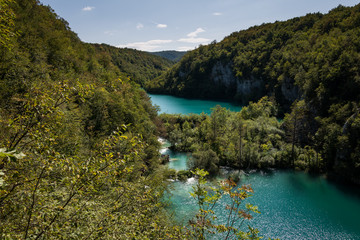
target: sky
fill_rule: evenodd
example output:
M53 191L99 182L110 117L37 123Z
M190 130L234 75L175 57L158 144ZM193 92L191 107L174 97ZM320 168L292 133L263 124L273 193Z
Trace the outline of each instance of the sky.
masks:
M150 52L168 50L187 51L214 41L220 41L233 32L243 30L255 25L272 22L285 20L316 12L326 13L340 4L346 6L353 6L359 3L359 0L39 0L42 4L50 6L58 15L66 20L73 31L77 33L82 41L92 43L104 43L114 46L131 48Z

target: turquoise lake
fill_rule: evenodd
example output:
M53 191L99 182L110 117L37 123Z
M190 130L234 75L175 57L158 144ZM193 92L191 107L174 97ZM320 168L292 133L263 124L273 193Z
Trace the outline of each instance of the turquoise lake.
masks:
M359 188L337 184L329 181L322 176L313 176L304 172L272 170L267 172L259 171L254 171L242 175L239 185L250 184L254 190L254 195L247 201L258 206L261 214L254 214L254 219L248 224L259 229L261 234L264 238L297 239L337 239L346 240L351 239L360 240L360 192ZM195 215L196 209L195 202L189 194L195 181L192 177L186 182L174 182L169 210L174 213L175 220L181 223L185 223ZM169 167L178 170L187 169L186 163L190 156L186 153L173 152L165 146L161 153L170 155ZM215 210L218 214L218 221L223 222L226 217L226 209L227 199L223 198ZM168 103L175 100L169 95L169 101L166 101L166 96L162 95L160 102L156 102L156 97L152 98L154 103L162 107L160 103L164 101ZM215 236L214 239L222 239L222 236ZM179 98L179 102L186 101ZM190 113L183 110L183 114ZM215 104L212 100L209 105ZM197 112L193 109L189 110Z
M188 114L192 113L196 114L200 114L203 112L207 114L211 114L211 109L217 105L224 107L233 111L240 111L242 107L229 102L219 101L213 101L193 99L188 99L165 95L152 94L148 94L150 97L152 102L160 107L160 113L179 114Z

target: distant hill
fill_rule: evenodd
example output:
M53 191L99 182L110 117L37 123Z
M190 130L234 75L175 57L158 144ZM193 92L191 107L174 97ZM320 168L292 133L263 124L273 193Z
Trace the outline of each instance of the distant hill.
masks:
M180 61L183 56L188 52L186 51L178 51L170 50L168 51L150 52L150 54L156 55L170 60L176 62Z
M102 55L101 59L102 58L107 58L122 72L127 73L132 80L136 82L142 86L147 82L157 77L162 73L170 68L174 63L174 62L159 56L154 55L147 52L132 49L124 48L119 48L105 44L93 44L98 54Z

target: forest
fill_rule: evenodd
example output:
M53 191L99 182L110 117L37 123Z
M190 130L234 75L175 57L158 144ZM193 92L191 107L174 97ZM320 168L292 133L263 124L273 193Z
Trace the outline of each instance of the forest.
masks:
M301 147L297 144L300 136L293 135L295 128L300 126L294 124L293 116L288 113L283 121L279 121L276 117L277 111L277 107L273 100L265 96L256 103L251 103L239 112L233 112L217 105L209 115L204 114L178 115L164 114L160 115L162 126L160 126L162 136L169 140L173 149L182 152L192 152L192 156L188 164L190 169L194 170L198 168L207 170L211 176L216 176L221 166L231 167L233 169L245 170L252 169L263 169L274 168L281 169L292 168L314 172L322 172L326 163L318 152L310 146ZM189 172L181 172L180 175L192 176ZM240 177L234 175L234 179Z
M256 102L265 96L270 97L278 108L276 118L293 119L281 128L289 130L284 134L293 136L288 141L301 148L311 147L324 160L323 171L358 184L360 183L360 127L359 107L360 95L360 44L360 5L345 7L340 5L326 14L314 13L281 22L269 23L233 33L220 42L215 41L208 45L199 47L188 53L174 66L148 85L146 89L151 92L171 94L184 97L233 100L245 105L251 101Z
M174 63L172 60L161 57L159 57L155 54L151 54L137 50L129 49L123 49L104 44L93 44L96 50L100 56L99 56L98 60L103 62L103 64L110 64L110 62L116 66L122 72L126 73L131 79L137 83L142 87L148 85L152 80L161 75L165 71L169 69Z
M156 109L152 106L147 95L132 78L138 77L136 72L126 72L112 63L111 55L105 51L101 51L95 46L81 42L75 33L70 30L66 21L55 14L53 10L34 0L6 1L1 0L0 91L0 239L92 239L97 238L110 239L115 235L123 239L145 239L146 236L160 239L170 228L159 201L164 187L158 155L158 142L154 122L157 117ZM167 67L165 60L152 62L154 66Z
M263 168L290 168L336 175L353 182L359 182L360 136L358 57L359 6L352 8L338 7L327 15L311 14L305 17L256 27L230 35L224 41L204 46L186 54L178 63L144 52L128 49L120 49L104 44L91 44L82 42L66 21L37 0L0 0L0 239L205 239L212 234L222 234L223 238L259 239L258 231L250 227L245 231L234 226L235 219L250 220L258 211L256 206L240 204L254 192L249 185L237 188L234 179L229 179L210 191L207 186L208 175L214 176L222 165L238 169ZM153 106L144 88L176 94L201 84L195 83L200 76L204 77L215 60L230 61L238 79L260 77L267 81L263 97L244 99L252 101L239 112L232 112L217 106L210 115L158 115L157 107ZM166 204L161 200L169 187L169 179L173 173L161 162L159 136L166 137L176 150L193 152L189 173L199 179L191 195L196 201L200 212L184 226L177 226L166 210ZM232 198L232 206L227 209L232 223L225 225L215 225L213 207L224 194ZM281 82L290 80L297 86L299 96L292 101L281 98ZM186 83L177 78L179 68L183 73L190 69ZM180 86L185 89L168 90L170 78L175 89ZM240 97L228 95L230 99Z
M216 199L205 192L206 172L202 170L193 171L202 179L194 193L194 199L200 199L197 220L186 226L177 226L167 212L162 198L169 185L168 179L169 171L161 162L159 151L158 130L161 120L157 114L157 108L152 105L148 96L141 86L174 63L165 59L143 52L127 49L118 49L112 46L83 43L69 27L68 23L49 7L43 5L37 0L0 0L0 7L0 153L0 239L205 239L205 235L215 231L230 235L236 234L245 239L258 239L255 228L245 232L232 225L215 225L204 211ZM234 198L238 202L250 195L251 188L240 188ZM215 192L217 199L235 186L229 182ZM257 212L256 208L250 205L242 211L243 218L250 219L250 212Z

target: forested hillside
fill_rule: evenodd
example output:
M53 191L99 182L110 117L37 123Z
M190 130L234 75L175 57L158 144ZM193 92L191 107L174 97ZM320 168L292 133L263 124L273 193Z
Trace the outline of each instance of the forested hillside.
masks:
M139 75L131 69L132 65L117 64L117 52L107 52L107 48L100 49L80 41L76 34L71 31L66 21L55 14L49 7L43 6L36 0L1 0L0 63L0 239L7 239L114 239L162 239L171 229L159 201L163 191L163 168L159 164L157 133L154 122L157 118L157 111L151 104L147 95L129 76L139 81L159 73L155 71L141 72L145 68L139 67ZM145 54L124 50L125 59L146 58ZM153 64L150 59L146 64L162 69L163 60Z
M165 57L153 55L153 54L145 52L132 49L123 49L111 46L104 44L94 44L96 50L99 56L98 60L106 64L111 62L123 72L127 73L131 79L142 86L142 87L148 84L152 80L157 77L166 70L168 70L174 63L170 60L166 59Z
M360 124L359 109L360 93L360 5L353 7L346 7L340 6L332 10L327 14L315 13L285 21L266 24L231 34L219 43L214 42L208 45L200 47L186 54L179 63L155 81L148 89L153 92L168 93L179 96L203 98L215 98L235 100L243 104L260 99L263 96L268 95L278 104L280 117L287 112L292 112L285 116L286 122L283 126L289 136L288 141L302 147L311 146L321 155L325 162L325 168L327 172L332 172L359 183L360 169Z
M255 101L265 94L276 96L279 103L290 103L301 95L312 97L320 82L335 81L342 83L343 87L336 92L339 97L343 97L348 89L357 90L352 87L358 72L358 38L360 13L359 6L351 8L340 6L325 15L319 13L311 14L286 21L256 26L249 29L233 33L220 42L202 46L186 54L182 61L175 66L158 80L158 86L149 87L152 91L160 91L187 97L217 98L237 100L244 104L251 100ZM350 96L357 96L355 92Z
M159 52L149 52L152 54L157 56L161 56L162 57L170 60L174 62L176 62L180 61L183 56L188 52L184 51L161 51Z

